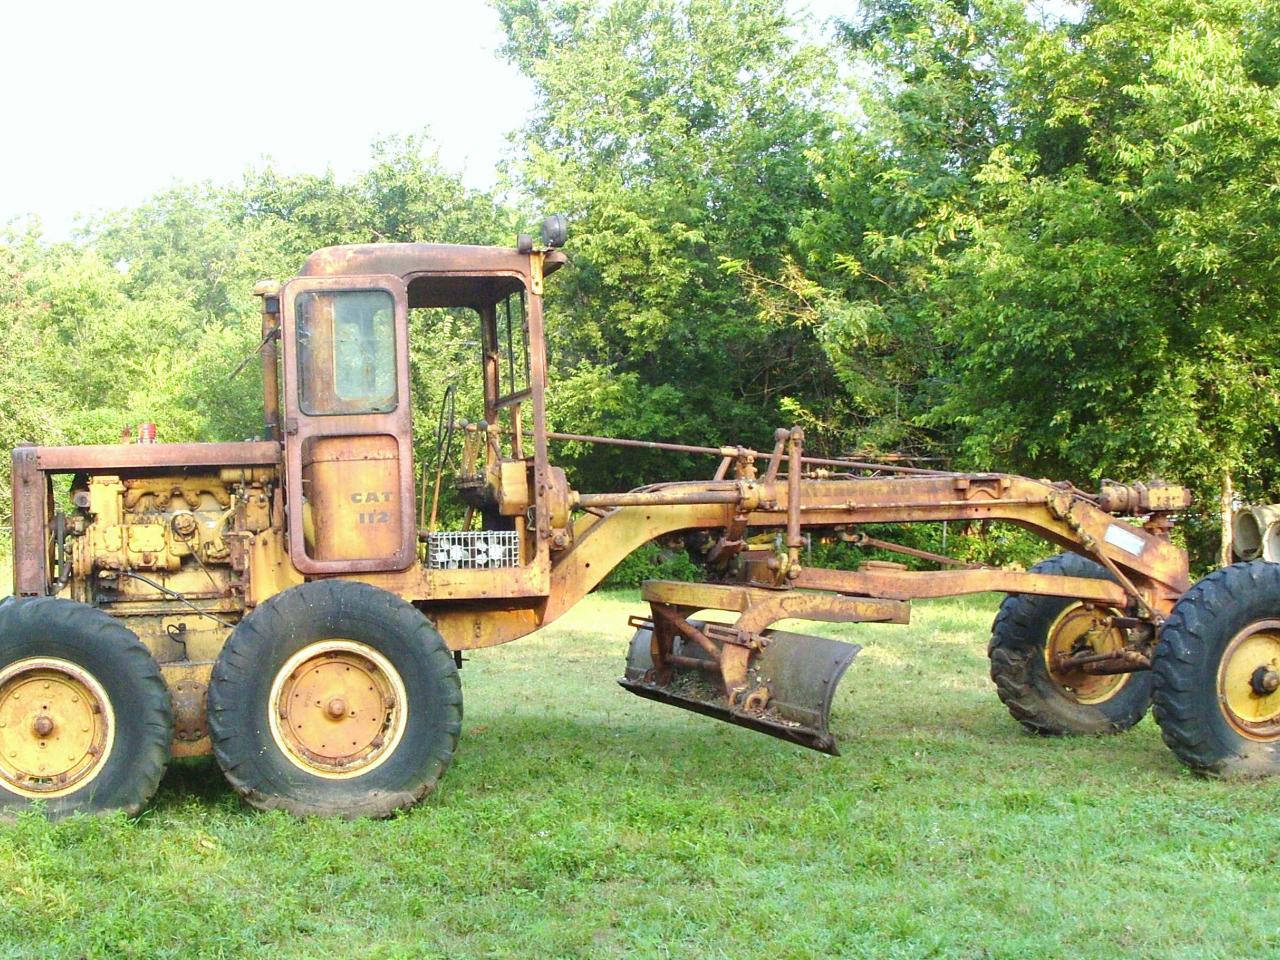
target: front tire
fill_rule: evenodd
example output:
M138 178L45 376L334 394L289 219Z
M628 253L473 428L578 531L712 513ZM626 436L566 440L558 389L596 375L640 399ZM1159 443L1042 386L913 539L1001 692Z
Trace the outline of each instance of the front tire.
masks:
M269 599L236 627L215 664L209 696L209 723L215 755L232 786L255 808L285 810L295 815L385 816L413 804L432 791L452 760L461 729L462 697L455 662L441 636L417 609L386 591L359 582L324 580L301 584Z
M1128 729L1140 721L1150 705L1154 679L1149 671L1110 675L1056 674L1049 667L1055 653L1068 653L1084 644L1099 653L1121 648L1126 638L1123 630L1102 628L1101 619L1117 612L1069 598L1022 594L1006 596L997 615L989 648L990 672L1000 698L1014 718L1030 731L1049 735L1117 733ZM1101 565L1071 552L1051 558L1031 568L1033 573L1100 579L1112 579Z
M59 818L80 812L94 814L117 810L135 816L154 794L167 764L172 733L172 710L169 692L156 662L135 635L116 620L95 608L63 598L12 599L0 605L0 815L14 814L41 800L50 818Z
M1156 682L1154 712L1165 742L1183 763L1198 773L1217 776L1255 777L1280 773L1280 564L1258 560L1218 569L1198 582L1179 600L1162 628L1154 662Z

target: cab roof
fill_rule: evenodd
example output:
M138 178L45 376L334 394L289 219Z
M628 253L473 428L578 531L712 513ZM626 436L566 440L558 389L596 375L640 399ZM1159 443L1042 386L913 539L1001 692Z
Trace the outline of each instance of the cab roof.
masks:
M331 246L316 251L307 258L299 275L306 277L337 276L398 275L407 281L417 275L438 273L455 274L491 273L529 275L530 257L513 248L490 246L420 243L387 243ZM562 252L554 250L545 253L544 274L550 274L566 262L566 256Z

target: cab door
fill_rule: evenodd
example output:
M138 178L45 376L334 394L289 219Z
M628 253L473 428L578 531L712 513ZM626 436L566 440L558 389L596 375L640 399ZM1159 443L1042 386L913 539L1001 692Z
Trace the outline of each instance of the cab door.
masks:
M416 544L407 333L407 295L404 283L395 275L333 278L300 278L287 283L282 292L285 454L290 556L298 570L308 575L396 571L409 567L416 559Z

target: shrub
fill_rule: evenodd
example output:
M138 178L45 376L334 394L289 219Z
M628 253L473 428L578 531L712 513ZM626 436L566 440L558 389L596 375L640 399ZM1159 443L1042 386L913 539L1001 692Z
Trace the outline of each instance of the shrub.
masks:
M684 549L664 549L651 541L630 554L604 579L601 586L608 588L634 588L649 579L692 581L703 579L702 571L692 560Z

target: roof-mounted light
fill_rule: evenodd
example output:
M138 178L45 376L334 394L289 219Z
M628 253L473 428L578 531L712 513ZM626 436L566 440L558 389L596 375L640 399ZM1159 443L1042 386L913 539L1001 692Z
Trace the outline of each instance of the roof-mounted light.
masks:
M540 235L541 243L540 247L535 247L534 238L527 234L520 234L517 239L517 251L523 254L533 253L535 249L549 250L561 248L567 240L568 234L568 222L566 216L559 214L554 214L545 218L541 226Z
M568 225L567 218L560 214L553 214L544 219L541 229L541 237L545 246L554 249L562 247L568 239Z

